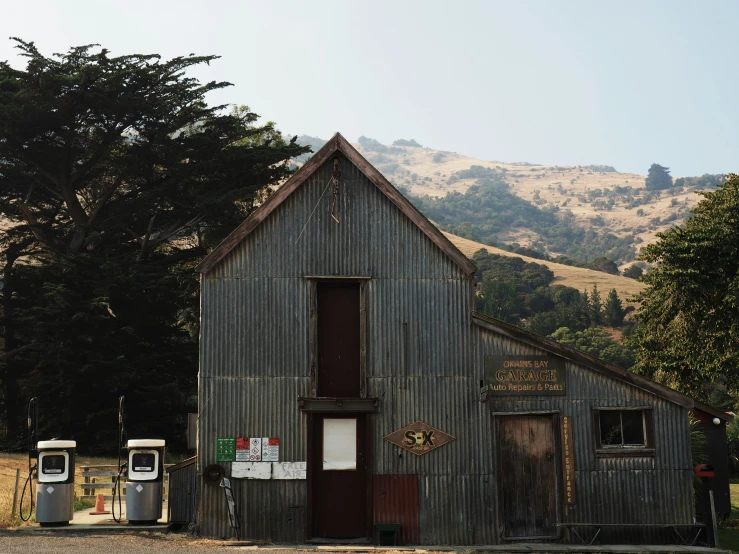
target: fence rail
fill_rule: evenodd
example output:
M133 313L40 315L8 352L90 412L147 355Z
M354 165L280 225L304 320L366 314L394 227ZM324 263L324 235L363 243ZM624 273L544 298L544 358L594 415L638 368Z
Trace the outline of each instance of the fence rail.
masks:
M85 499L95 499L98 494L103 493L105 489L109 490L111 494L105 494L104 499L109 502L113 497L113 490L118 472L118 467L115 465L85 465L79 467L82 471L83 482L76 484L82 490L78 498ZM169 484L169 475L165 470L175 464L164 464L163 486L164 500L168 500ZM121 492L125 499L125 484L126 480L125 476L121 476Z

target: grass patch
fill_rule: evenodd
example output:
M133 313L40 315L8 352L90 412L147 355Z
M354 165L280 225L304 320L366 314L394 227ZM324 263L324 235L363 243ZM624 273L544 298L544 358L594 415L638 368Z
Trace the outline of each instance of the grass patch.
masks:
M79 511L91 508L95 506L95 501L90 499L85 499L75 498L74 503L74 512Z
M719 530L719 537L720 547L739 554L739 479L733 478L730 483L731 514L729 518L721 523Z

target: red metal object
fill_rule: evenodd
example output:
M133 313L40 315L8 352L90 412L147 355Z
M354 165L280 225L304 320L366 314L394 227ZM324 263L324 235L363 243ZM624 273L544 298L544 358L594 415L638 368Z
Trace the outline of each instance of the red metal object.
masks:
M715 477L715 472L713 467L707 464L699 464L694 469L695 474L699 477Z
M377 524L388 523L400 523L402 526L400 530L400 544L409 545L416 545L420 543L419 522L419 508L418 475L374 475L373 480L373 523Z

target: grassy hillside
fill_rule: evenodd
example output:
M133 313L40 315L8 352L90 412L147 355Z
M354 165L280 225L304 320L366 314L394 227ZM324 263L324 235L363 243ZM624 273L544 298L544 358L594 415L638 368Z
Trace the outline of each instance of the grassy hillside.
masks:
M419 146L407 146L408 141L399 141L389 146L361 136L357 147L387 178L415 197L440 198L451 192L465 193L478 182L482 173L492 170L507 183L509 192L543 211L559 214L587 232L595 232L603 236L614 235L632 247L629 255L620 258L621 269L629 264L641 246L655 241L657 233L683 221L701 197L696 193L702 186L676 186L667 191L655 192L645 191L645 175L619 172L612 167L603 165L581 166L548 166L474 159L457 153L441 151ZM540 249L549 242L536 230L521 224L501 229L495 241L509 244L515 242ZM554 256L566 253L549 244L545 249ZM607 255L607 248L598 255Z
M447 233L443 233L468 257L472 258L473 254L479 250L484 249L491 253L520 258L526 261L547 266L555 275L555 283L565 285L580 290L591 290L593 285L597 285L599 290L606 291L615 288L621 298L625 300L644 289L644 285L640 282L633 279L592 270L559 264L519 255L497 248L479 243Z

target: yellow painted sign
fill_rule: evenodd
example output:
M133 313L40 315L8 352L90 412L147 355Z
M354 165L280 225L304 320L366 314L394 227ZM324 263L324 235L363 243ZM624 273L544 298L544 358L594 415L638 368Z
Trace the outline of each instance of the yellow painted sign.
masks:
M562 438L561 442L562 446L563 485L564 499L565 505L574 505L576 502L576 489L574 459L574 443L572 435L572 418L569 416L562 416L562 423L561 428Z
M561 358L553 356L485 356L485 374L489 389L495 395L566 395L566 376L564 362Z

